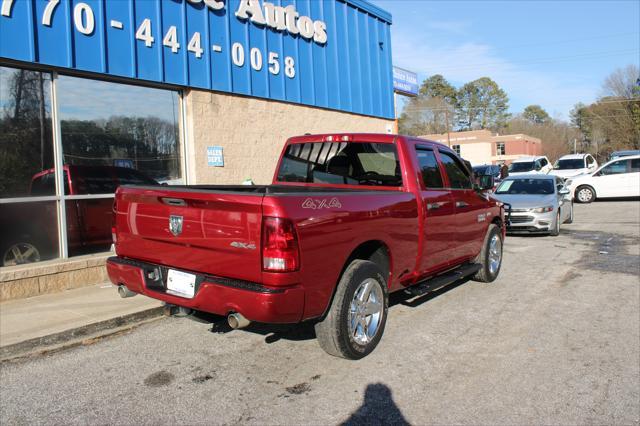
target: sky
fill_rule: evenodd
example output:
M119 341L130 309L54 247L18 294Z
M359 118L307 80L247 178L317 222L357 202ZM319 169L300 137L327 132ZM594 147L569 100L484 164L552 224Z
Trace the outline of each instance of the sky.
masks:
M420 81L433 74L441 74L456 87L481 77L490 77L506 91L510 99L510 113L520 113L527 105L540 104L553 118L568 119L570 110L578 102L588 103L595 101L602 92L602 83L611 72L631 64L640 65L640 0L604 1L593 0L571 1L541 0L535 1L513 0L492 1L432 0L369 0L393 15L392 44L394 65L416 72Z

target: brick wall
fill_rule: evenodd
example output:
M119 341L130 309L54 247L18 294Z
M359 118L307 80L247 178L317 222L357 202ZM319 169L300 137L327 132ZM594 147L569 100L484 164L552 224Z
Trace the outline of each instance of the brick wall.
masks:
M189 151L190 183L207 184L240 184L246 178L250 177L257 184L267 184L271 182L282 147L288 137L310 133L355 132L385 133L393 128L393 121L273 101L192 90L186 94L187 115L186 120ZM206 146L222 146L224 151L224 167L207 166Z

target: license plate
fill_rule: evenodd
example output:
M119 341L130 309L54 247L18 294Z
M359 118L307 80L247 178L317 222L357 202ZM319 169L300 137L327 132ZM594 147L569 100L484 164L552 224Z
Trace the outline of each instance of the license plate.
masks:
M168 272L167 281L167 293L186 298L194 298L196 275L170 269Z

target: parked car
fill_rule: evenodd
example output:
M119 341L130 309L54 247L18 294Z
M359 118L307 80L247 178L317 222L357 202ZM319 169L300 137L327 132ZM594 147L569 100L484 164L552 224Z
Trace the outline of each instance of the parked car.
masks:
M565 185L562 178L551 175L529 174L530 175L509 176L498 186L494 194L497 199L511 206L509 221L507 229L507 233L547 233L556 237L560 232L561 224L573 222L574 212L569 190Z
M593 172L575 177L567 180L573 199L581 203L590 203L596 200L596 198L611 198L640 197L640 155L621 157L608 162Z
M480 176L487 175L493 176L496 181L500 179L500 165L482 165L478 166L473 166L473 170L476 176Z
M640 155L640 150L623 150L621 151L615 151L610 154L609 159L610 160L612 160L624 157Z
M58 249L57 210L55 201L43 201L36 200L26 203L0 204L0 244L1 266L11 266L39 261L57 256ZM80 254L85 251L108 250L112 242L111 232L113 199L110 197L93 199L72 199L65 202L69 254ZM134 184L157 185L156 181L137 170L121 167L64 165L64 190L67 195L113 194L119 184ZM30 193L31 197L55 195L55 181L54 168L37 173L31 178Z
M572 177L594 171L598 166L596 160L589 154L571 154L560 157L556 162L553 169L550 174L566 178Z
M509 165L509 176L535 173L540 174L547 174L553 169L546 156L534 156L532 157L522 157L515 160Z
M116 191L114 241L117 256L107 260L108 275L123 297L138 293L164 301L184 313L200 311L226 316L229 326L242 329L252 322L273 323L295 323L314 320L319 345L330 354L355 360L368 355L380 341L387 320L388 293L402 291L418 296L468 276L487 283L496 279L500 270L504 232L504 207L484 191L492 186L492 179L484 176L481 187L473 187L469 170L454 151L438 143L410 137L372 134L342 134L338 135L308 135L288 139L278 162L272 185L226 186L121 187Z

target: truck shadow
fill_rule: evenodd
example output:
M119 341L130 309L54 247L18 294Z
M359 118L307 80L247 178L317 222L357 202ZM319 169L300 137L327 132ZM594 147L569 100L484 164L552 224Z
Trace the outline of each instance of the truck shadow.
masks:
M420 296L416 296L407 294L402 291L395 292L389 296L389 308L399 304L405 306L414 308L419 306L466 283L472 280L469 278L464 278L439 289Z
M281 340L296 341L301 341L312 340L316 338L313 320L296 324L274 324L252 323L247 327L241 330L234 330L229 326L225 317L204 312L196 312L188 317L196 322L206 323L211 325L210 332L217 334L225 334L233 331L240 332L248 332L265 336L265 343L271 344ZM454 283L421 296L415 296L409 295L401 291L391 294L389 298L389 309L399 304L413 308L421 305L453 289L470 281L469 279L463 279Z
M233 331L242 332L249 332L265 336L265 343L274 343L280 340L300 341L311 340L316 338L313 322L305 322L297 324L276 324L252 323L247 327L240 330L234 330L228 325L226 317L202 312L198 312L190 316L190 319L200 322L211 324L210 332L217 334L225 334Z

